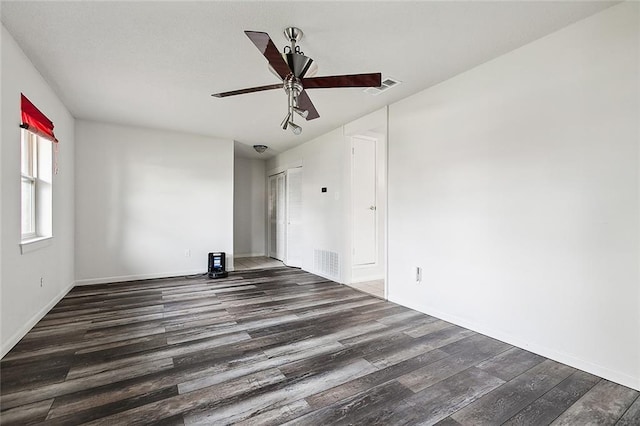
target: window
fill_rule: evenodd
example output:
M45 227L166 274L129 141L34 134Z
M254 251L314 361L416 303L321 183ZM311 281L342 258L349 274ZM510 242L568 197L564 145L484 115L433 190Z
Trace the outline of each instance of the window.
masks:
M21 238L23 242L52 236L52 142L24 129L21 132Z
M21 132L21 253L25 253L50 244L52 233L52 143L56 148L56 174L57 172L57 152L58 140L53 133L54 123L36 107L22 92L20 102L22 123L20 124Z

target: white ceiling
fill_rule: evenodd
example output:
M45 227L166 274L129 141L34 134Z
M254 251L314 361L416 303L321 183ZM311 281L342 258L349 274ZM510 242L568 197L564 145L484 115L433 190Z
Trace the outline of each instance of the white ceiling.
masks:
M128 2L64 1L28 2L2 1L1 21L76 118L174 130L233 139L244 144L267 144L270 148L262 157L286 150L338 127L343 124L435 84L608 7L615 2L483 1L417 2L328 2L314 1L259 2L155 1ZM287 111L285 91L276 90L220 99L210 97L211 93L277 83L264 58L242 31L247 30L267 31L279 49L287 44L281 31L288 26L297 26L306 33L299 46L319 65L318 76L370 72L381 72L404 83L378 96L366 95L362 89L313 89L308 92L320 115L319 119L303 123L303 133L299 137L280 129L279 124ZM236 143L238 153L245 156L258 156L249 148Z

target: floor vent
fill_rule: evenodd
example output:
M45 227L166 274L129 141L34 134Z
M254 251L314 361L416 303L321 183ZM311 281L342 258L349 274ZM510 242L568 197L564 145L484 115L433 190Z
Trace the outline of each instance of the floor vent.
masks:
M382 82L381 86L377 87L370 87L365 89L364 92L372 95L376 96L384 92L401 83L400 81L395 79L391 77L386 77Z
M339 257L338 253L326 250L314 249L314 270L319 274L328 277L339 279L340 272L340 268Z

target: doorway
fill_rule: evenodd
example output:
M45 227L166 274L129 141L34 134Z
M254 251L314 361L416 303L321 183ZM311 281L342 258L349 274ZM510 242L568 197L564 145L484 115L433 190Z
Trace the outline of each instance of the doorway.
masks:
M268 253L269 257L282 261L284 260L285 238L285 172L269 176L268 184L269 188L268 217L268 232L269 248Z
M354 134L350 136L351 146L351 268L350 286L381 298L386 298L385 279L386 272L385 267L386 252L385 237L386 205L386 132L371 130Z
M295 167L268 177L268 237L269 257L282 261L285 265L295 267L302 267L303 260L302 255L303 248L302 239L302 211L302 167Z
M353 136L352 141L352 210L353 218L352 263L355 268L376 265L378 258L378 222L376 188L377 173L376 160L376 153L377 139L361 136Z

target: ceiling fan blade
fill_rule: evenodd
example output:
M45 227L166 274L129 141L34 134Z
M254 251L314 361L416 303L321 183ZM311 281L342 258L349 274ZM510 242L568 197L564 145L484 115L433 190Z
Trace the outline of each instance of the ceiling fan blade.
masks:
M381 86L381 73L371 73L367 74L340 75L336 76L314 77L302 80L302 84L305 89L320 88L360 87L377 87Z
M245 33L248 37L260 51L268 61L271 66L283 80L292 72L275 45L272 41L267 33L263 32L249 31L245 31Z
M306 92L306 91L302 90L299 94L297 100L298 98L298 107L304 110L307 110L308 112L306 119L308 121L318 118L319 114L316 109Z
M257 87L242 89L231 91L218 93L210 95L219 98L243 94L269 90L275 89L284 87L282 83L275 84Z

